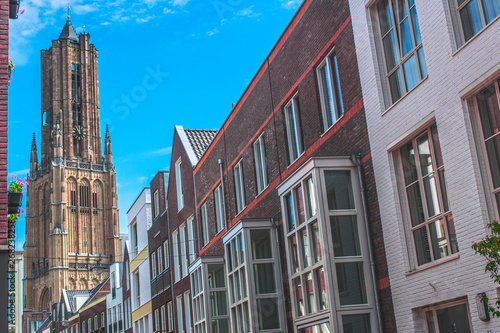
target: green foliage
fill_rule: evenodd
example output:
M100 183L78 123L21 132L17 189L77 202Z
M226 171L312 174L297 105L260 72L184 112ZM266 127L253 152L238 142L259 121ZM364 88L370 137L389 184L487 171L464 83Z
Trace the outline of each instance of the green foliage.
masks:
M488 226L491 230L491 234L487 236L479 242L473 244L471 249L475 250L476 254L479 254L487 259L487 263L485 267L485 272L489 272L491 277L496 283L500 284L500 223L497 221L492 221ZM500 317L500 300L497 299L493 307L488 303L488 310L492 315L494 317ZM487 297L483 297L483 301L487 302L489 301Z

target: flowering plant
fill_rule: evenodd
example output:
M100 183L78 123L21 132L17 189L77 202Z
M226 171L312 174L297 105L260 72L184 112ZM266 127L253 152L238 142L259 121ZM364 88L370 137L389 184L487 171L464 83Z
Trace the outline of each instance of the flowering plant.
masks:
M10 57L9 58L8 64L9 72L9 78L8 82L10 85L12 78L13 80L12 73L14 70L15 72L15 67L16 67L14 63L12 61Z
M9 214L8 216L8 220L13 221L17 221L19 219L20 215L25 213L25 210L22 208L20 208L19 213L15 214Z
M16 175L12 175L11 178L12 179L9 183L8 191L12 192L25 193L28 185L30 183L28 183L26 178L22 179L17 177Z

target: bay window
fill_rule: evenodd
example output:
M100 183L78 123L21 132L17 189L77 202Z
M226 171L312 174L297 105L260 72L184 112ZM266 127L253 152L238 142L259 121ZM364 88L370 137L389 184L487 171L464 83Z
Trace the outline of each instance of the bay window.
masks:
M374 281L370 267L368 237L357 169L348 157L320 157L308 159L296 173L283 181L278 187L278 192L281 198L282 204L288 274L294 326L297 331L302 333L317 332L354 332L359 333L378 332Z

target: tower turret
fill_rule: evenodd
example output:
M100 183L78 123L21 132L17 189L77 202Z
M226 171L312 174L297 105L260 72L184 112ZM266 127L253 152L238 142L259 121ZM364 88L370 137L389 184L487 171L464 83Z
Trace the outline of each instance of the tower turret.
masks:
M36 171L38 167L38 158L37 147L36 142L35 133L33 133L33 136L31 148L30 167L30 172L32 173L36 172Z
M112 168L113 160L112 150L111 145L111 141L110 136L109 129L108 125L106 125L105 144L105 164L106 170L108 170Z

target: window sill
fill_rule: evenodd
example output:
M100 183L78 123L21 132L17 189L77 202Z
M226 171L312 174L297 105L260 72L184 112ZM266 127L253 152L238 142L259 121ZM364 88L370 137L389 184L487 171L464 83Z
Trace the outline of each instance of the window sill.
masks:
M412 92L415 90L428 79L429 75L428 75L424 78L418 83L410 90L406 93L397 101L384 111L381 115L382 116L383 116L398 105L404 99Z
M306 149L304 149L304 150L301 154L297 156L297 158L292 161L287 167L287 169L294 165L302 156L303 155L305 154Z
M470 39L461 46L455 51L453 52L451 56L454 57L462 50L465 48L476 39L480 35L486 30L493 24L497 21L500 20L500 15L494 19L487 25L484 27L476 34Z
M257 198L261 195L261 194L265 192L265 191L269 186L269 184L268 184L254 197Z
M329 127L321 134L320 138L326 135L345 115L345 112L344 112L341 117L340 117Z
M456 253L452 255L445 258L440 259L430 263L420 266L413 270L405 273L405 276L410 276L417 273L427 270L446 263L452 261L456 260L460 258L460 253Z

